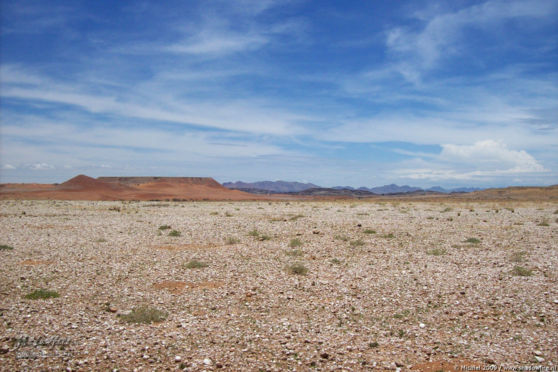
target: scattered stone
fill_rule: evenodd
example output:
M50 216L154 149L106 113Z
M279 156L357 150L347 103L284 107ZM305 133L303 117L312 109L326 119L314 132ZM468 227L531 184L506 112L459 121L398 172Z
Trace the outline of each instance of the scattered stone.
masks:
M177 355L177 357L176 355L174 359L175 361L176 362L181 362L182 360L182 358L181 357Z

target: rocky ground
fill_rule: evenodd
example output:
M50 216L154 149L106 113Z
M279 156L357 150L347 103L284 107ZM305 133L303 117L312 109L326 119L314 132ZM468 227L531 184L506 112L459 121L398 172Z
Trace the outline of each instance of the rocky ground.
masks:
M558 207L557 203L355 202L169 202L1 201L0 234L0 368L4 370L247 370L251 371L312 370L470 370L459 366L483 366L489 369L545 366L556 369L558 358Z

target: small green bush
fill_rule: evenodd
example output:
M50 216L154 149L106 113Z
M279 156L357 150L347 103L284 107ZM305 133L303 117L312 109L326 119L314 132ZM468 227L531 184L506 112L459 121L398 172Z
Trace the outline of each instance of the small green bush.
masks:
M168 235L172 237L177 237L181 236L181 232L176 230L172 230Z
M0 245L0 250L12 250L15 249L11 246L7 245Z
M296 263L290 266L289 267L289 272L293 274L300 275L306 275L308 271L308 269L301 263Z
M208 264L204 262L202 262L194 259L190 261L184 266L189 269L203 268L208 267Z
M428 251L427 252L428 255L439 256L444 255L448 252L444 249L442 248L435 248Z
M41 299L57 298L60 296L58 292L55 291L42 289L38 289L30 293L25 296L26 299L34 299L32 300Z
M331 263L336 264L341 264L341 261L339 259L335 258L334 258L330 260Z
M389 234L384 235L384 238L388 238L390 239L395 237L393 233L389 233Z
M525 268L521 266L514 266L514 267L511 273L515 276L524 276L522 277L532 276L533 274L532 270Z
M353 247L357 247L366 245L365 244L365 242L359 239L358 240L352 241L350 242L350 246Z
M122 320L129 323L144 324L156 323L164 321L168 315L166 312L153 308L146 306L142 306L135 308L128 314L123 314L119 316Z
M254 237L258 237L260 233L255 229L251 231L247 234L250 236Z
M162 225L157 229L162 230L172 229L171 228L171 226L169 225L164 224L166 225Z
M348 241L350 240L349 237L342 235L336 235L334 238L335 240Z
M293 240L292 238L289 244L289 247L293 248L302 246L303 244L301 240L297 238L294 238Z
M297 214L299 215L296 215L290 218L290 221L295 221L299 219L300 218L306 217L305 216L301 214Z
M479 244L481 241L479 239L475 238L469 238L465 240L465 243L475 244Z
M363 232L366 234L376 234L376 231L371 229L365 229Z

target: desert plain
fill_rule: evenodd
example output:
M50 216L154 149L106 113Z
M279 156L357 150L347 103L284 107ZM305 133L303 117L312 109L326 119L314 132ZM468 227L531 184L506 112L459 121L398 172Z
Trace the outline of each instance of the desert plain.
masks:
M235 201L106 201L0 200L1 261L0 270L0 365L2 370L87 370L150 371L154 370L303 371L417 370L422 371L487 370L545 367L555 371L558 360L558 204L554 201L467 201L450 199L426 202L409 200Z

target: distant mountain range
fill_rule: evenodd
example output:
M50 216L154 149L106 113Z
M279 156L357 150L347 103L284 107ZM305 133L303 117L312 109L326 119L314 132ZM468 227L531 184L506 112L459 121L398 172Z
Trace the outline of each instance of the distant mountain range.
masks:
M338 195L346 193L348 191L359 194L367 194L369 193L379 195L424 192L451 193L466 193L481 190L481 188L468 188L464 187L460 188L446 189L436 186L425 189L406 185L400 186L393 184L370 188L366 187L355 188L348 186L337 186L330 188L325 188L311 183L307 183L280 181L263 181L250 183L246 182L238 181L236 182L225 182L222 186L232 189L258 194L287 193L292 193L313 194L313 193Z
M235 182L226 182L222 184L226 188L240 190L259 194L270 193L289 193L298 192L313 188L319 188L319 186L309 183L278 181L264 181L249 183L239 181Z

